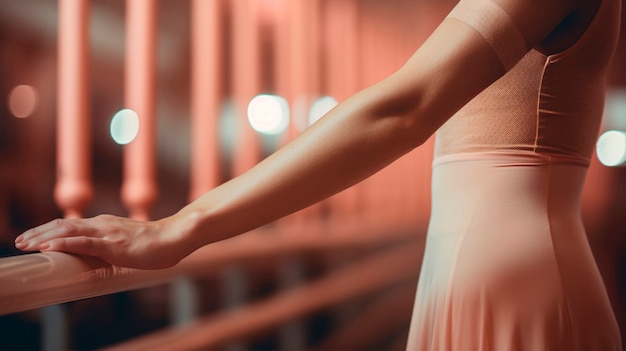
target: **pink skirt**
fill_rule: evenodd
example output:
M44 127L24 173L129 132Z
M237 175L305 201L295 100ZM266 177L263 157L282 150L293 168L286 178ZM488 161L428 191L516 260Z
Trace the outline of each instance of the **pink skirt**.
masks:
M580 199L587 168L587 161L569 157L541 155L529 152L482 152L450 155L437 158L434 163L432 213L414 308L407 351L616 351L621 350L620 332L603 283L588 243L580 215Z

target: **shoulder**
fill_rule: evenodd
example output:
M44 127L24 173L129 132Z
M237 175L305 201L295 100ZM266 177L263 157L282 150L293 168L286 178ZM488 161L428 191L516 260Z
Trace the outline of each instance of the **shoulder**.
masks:
M610 0L586 0L584 1L573 1L577 5L557 25L548 36L538 44L537 49L547 55L563 51L573 45L585 32L596 16L603 1L612 1Z
M559 40L574 42L584 31L586 27L591 21L603 0L486 0L492 1L500 6L509 14L524 36L530 47L540 46L545 44L557 35ZM481 0L461 0L465 1L483 1Z

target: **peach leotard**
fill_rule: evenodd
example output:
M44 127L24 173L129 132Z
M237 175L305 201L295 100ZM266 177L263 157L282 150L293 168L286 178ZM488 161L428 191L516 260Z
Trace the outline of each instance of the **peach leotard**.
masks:
M581 191L598 132L604 105L606 68L615 48L619 29L620 0L602 0L594 18L580 38L569 49L548 56L536 49L529 50L519 62L514 62L505 75L469 102L438 130L433 167L432 211L409 337L408 351L621 351L620 333L604 286L589 246L580 215Z

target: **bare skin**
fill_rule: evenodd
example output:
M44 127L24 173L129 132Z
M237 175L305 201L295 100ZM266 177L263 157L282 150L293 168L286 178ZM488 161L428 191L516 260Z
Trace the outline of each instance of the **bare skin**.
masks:
M245 173L208 192L173 215L159 220L143 222L107 215L84 219L58 219L27 231L16 239L16 247L25 251L61 251L99 257L114 265L147 269L168 268L202 246L246 232L310 205L359 182L423 143L456 111L506 72L493 49L473 28L460 21L444 20L431 36L398 71L380 82L359 92L343 102L290 143ZM567 0L494 0L506 11L517 25L529 48L538 47L545 52L556 51L565 42L574 42L595 12L599 1ZM565 29L560 25L567 16L574 18Z

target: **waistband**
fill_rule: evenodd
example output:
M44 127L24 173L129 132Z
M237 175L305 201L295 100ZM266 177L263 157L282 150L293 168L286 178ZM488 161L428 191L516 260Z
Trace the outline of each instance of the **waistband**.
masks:
M554 154L538 153L530 151L487 151L483 152L470 152L449 154L435 157L432 164L433 167L447 163L467 161L492 161L498 163L503 163L503 166L528 165L538 165L559 164L580 166L587 168L590 162L588 158L580 156L560 155Z

